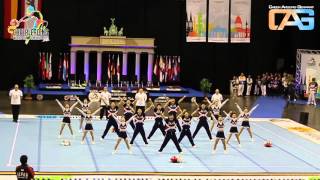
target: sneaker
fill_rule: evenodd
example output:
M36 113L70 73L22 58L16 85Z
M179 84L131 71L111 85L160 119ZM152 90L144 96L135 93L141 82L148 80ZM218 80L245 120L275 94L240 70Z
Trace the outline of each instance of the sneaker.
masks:
M103 141L105 139L101 137L100 136L100 141Z
M238 147L241 148L242 147L241 144L238 144Z
M112 154L116 154L117 152L115 149L112 153Z
M82 128L81 130L80 128L78 132L81 133L82 132Z
M254 138L251 138L251 142L254 142L255 141Z
M215 154L216 151L214 150L213 149L212 154Z
M132 154L132 152L133 151L129 150L129 154Z
M198 146L194 145L191 147L195 148Z
M94 146L95 142L96 141L92 141L91 145L92 143Z
M224 150L224 154L228 154L228 151L226 150Z
M58 138L61 139L61 135L58 135Z
M158 151L159 154L163 152L159 150Z
M184 154L182 150L181 152L179 152L180 155Z
M84 144L86 142L82 141L81 140L81 144Z

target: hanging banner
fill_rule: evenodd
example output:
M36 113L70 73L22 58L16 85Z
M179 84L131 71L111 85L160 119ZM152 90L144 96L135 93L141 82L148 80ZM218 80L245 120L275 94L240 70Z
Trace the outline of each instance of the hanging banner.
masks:
M186 41L189 42L205 42L206 40L206 15L207 1L205 0L187 0L186 3L186 14L187 12L186 21Z
M231 9L230 22L231 30L230 28L231 34L231 42L234 43L249 43L250 41L251 27L251 0L231 0Z
M208 27L208 42L219 42L223 43L228 42L228 38L229 10L229 0L209 0L209 6Z

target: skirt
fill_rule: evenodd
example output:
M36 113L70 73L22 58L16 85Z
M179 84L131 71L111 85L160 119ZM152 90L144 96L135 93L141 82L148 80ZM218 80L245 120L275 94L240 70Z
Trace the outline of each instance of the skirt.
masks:
M231 127L230 129L230 133L238 133L238 128L236 127Z
M242 121L242 122L241 126L249 128L250 126L249 121Z
M62 121L64 123L70 124L71 122L70 117L64 117Z
M92 131L93 129L93 128L92 124L86 124L85 126L85 130L88 131Z
M120 131L118 134L119 137L125 139L127 138L127 133L123 131Z
M225 139L224 131L218 131L216 135L216 138L221 139Z

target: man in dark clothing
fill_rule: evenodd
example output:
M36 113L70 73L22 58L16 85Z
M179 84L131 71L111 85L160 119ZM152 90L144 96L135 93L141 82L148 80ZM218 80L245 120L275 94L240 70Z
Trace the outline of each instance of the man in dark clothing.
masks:
M34 178L34 172L32 167L30 165L29 167L27 163L28 157L26 155L22 155L20 158L21 165L17 166L16 169L16 175L18 180L33 180Z

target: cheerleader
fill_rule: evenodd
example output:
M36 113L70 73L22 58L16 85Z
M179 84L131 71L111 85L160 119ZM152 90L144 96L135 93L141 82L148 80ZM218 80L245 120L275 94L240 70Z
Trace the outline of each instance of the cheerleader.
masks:
M173 97L173 99L169 99L167 103L163 106L166 108L167 106L168 110L168 114L173 114L175 118L176 125L179 131L181 131L181 127L179 121L178 122L177 115L178 111L180 111L181 113L180 103L184 100L186 96L183 96L181 99L180 98L176 104L176 101Z
M135 127L134 132L132 138L130 142L130 144L133 144L134 141L139 132L142 137L145 144L146 146L148 143L146 137L144 128L145 114L147 112L154 106L152 105L146 109L145 109L144 113L142 109L138 108L136 114L132 117L135 124Z
M182 130L179 137L178 142L180 143L185 136L187 136L192 146L193 147L195 148L196 146L193 140L192 134L190 130L192 120L192 116L185 110L183 110L182 115L180 119L182 126Z
M182 150L179 143L175 131L176 133L176 127L177 127L176 123L175 118L180 118L179 116L177 117L173 116L175 115L171 113L171 114L168 115L168 117L165 122L166 122L166 134L163 142L158 152L161 153L166 146L170 139L171 140L172 140L176 147L179 153L182 153Z
M95 116L102 108L103 107L98 108L95 112L91 113L92 112L88 109L85 111L83 111L83 110L76 107L76 109L80 112L82 116L85 120L85 127L83 133L81 144L84 144L84 140L87 135L88 131L90 133L92 141L92 144L95 144L94 137L94 130L92 125L93 123L93 116Z
M224 150L224 153L227 153L226 140L225 142L224 126L225 128L224 122L227 118L228 117L224 118L220 115L219 114L217 120L215 117L217 116L213 116L214 120L217 121L216 125L217 129L216 138L214 144L213 150L212 153L214 154L216 150L218 142L219 142L219 140L222 142Z
M122 139L125 143L129 152L129 154L132 154L131 147L129 143L129 140L127 134L127 126L134 118L134 116L133 116L128 120L127 121L123 115L120 119L119 121L119 118L112 115L115 120L117 121L119 129L118 138L115 145L114 149L115 150L111 153L114 154L117 152L119 145Z
M308 91L309 89L308 102L307 104L309 105L313 104L312 105L316 106L316 98L318 87L318 85L316 81L316 78L312 78L312 80L309 84Z
M82 112L86 113L89 109L89 108L92 103L93 102L89 102L88 104L88 100L85 98L83 101L83 103L77 96L76 98L77 102L81 105L81 108ZM80 123L79 130L79 132L81 132L83 128L82 124L83 126L83 122L85 118L81 113Z
M155 121L152 129L148 137L148 139L150 139L156 131L159 128L163 135L165 136L165 130L163 122L164 111L165 111L163 107L162 108L161 104L157 104L156 107L154 105L152 101L151 102L153 107L155 107L154 110L154 121Z
M135 111L133 107L133 105L135 102L136 101L132 102L131 101L130 99L127 99L125 103L122 98L121 100L120 98L120 103L118 104L123 104L124 116L125 120L127 121L133 116ZM135 126L133 122L134 121L130 121L130 125L134 131L135 128Z
M113 117L113 116L117 116L118 111L118 107L115 102L112 102L111 101L110 106L107 111L108 115L107 116L108 122L104 131L103 135L102 135L100 140L103 140L109 131L111 127L113 127L115 132L118 133L118 125L116 121Z
M211 111L211 115L215 117L215 119L218 119L218 117L220 113L221 108L230 100L228 99L227 99L221 103L217 102L219 101L214 101L212 102L207 99L209 98L205 98L205 101L206 99L209 105L209 107ZM214 118L212 117L211 125L210 127L210 131L211 133L214 127Z
M62 124L60 129L59 136L57 137L61 138L62 133L65 126L66 125L68 125L70 131L72 136L73 136L73 129L72 131L70 116L71 118L71 113L76 105L77 105L78 102L74 103L70 108L70 105L69 104L65 104L65 106L62 105L58 99L56 99L56 101L62 110L63 112L63 117L64 115L62 122Z
M192 102L195 103L198 108L190 115L193 116L194 116L197 112L199 116L198 117L199 121L195 130L193 134L193 139L194 139L200 129L201 128L203 127L205 129L210 140L212 140L212 136L210 131L209 129L209 125L207 119L208 119L208 115L209 111L205 103L204 102L199 106L196 101L195 98L192 98Z
M229 118L231 125L229 132L229 135L227 139L227 141L228 145L232 135L234 134L239 144L239 147L241 147L239 134L238 132L237 123L239 119L239 117L236 113L231 111L232 112L227 113L224 111L223 111L226 115L228 120Z
M241 120L242 118L241 130L240 128L239 136L240 136L244 129L244 128L247 129L248 132L250 136L252 141L253 141L253 137L252 132L249 121L250 116L255 109L259 106L258 104L255 106L249 111L246 105L243 111L240 106L236 103L236 107L238 108L240 115Z

